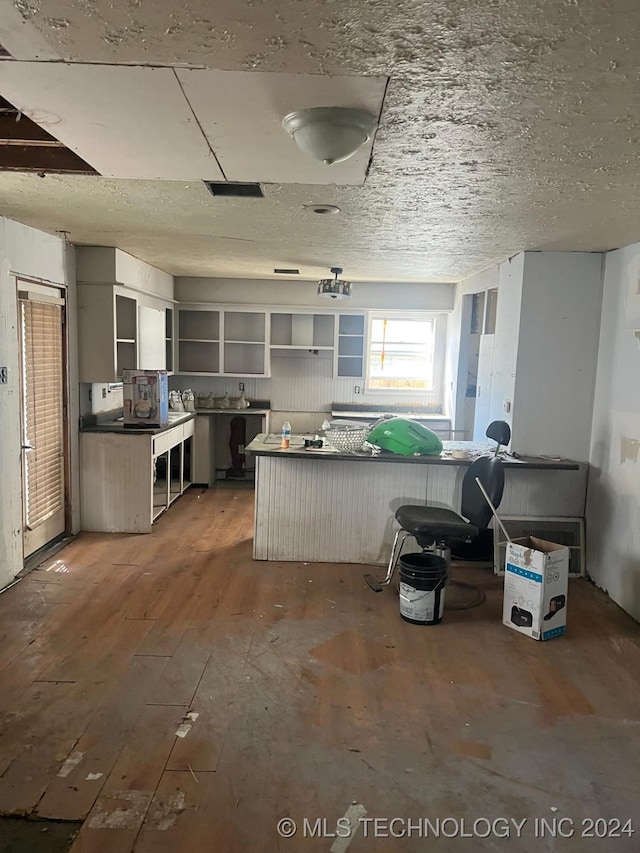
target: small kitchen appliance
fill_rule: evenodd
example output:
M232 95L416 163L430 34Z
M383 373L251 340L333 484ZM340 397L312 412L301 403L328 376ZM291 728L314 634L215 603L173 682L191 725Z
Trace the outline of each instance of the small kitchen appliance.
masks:
M141 370L134 370L124 369L123 374L123 418L125 427L152 427L165 426L169 424L168 387L168 375L166 371Z

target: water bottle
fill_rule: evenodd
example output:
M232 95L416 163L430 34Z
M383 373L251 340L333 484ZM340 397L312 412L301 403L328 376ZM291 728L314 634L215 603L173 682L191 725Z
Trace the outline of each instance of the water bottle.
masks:
M281 441L281 448L288 449L290 445L291 429L291 425L287 420L282 426Z

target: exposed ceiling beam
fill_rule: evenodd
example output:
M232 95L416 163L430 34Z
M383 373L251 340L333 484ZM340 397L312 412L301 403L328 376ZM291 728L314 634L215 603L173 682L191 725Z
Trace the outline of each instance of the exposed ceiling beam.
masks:
M98 174L95 170L81 158L45 130L26 116L4 98L0 97L0 171L13 171L55 173Z

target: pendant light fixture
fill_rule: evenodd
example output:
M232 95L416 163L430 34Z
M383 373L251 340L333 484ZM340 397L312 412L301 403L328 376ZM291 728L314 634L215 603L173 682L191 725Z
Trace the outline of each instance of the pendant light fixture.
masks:
M352 292L352 283L338 278L338 276L343 273L343 268L333 267L329 270L334 274L334 278L321 279L318 283L317 295L327 298L344 300L351 298Z
M377 126L376 118L364 110L341 107L316 107L297 111L287 114L282 121L283 126L301 150L313 158L328 165L341 162L353 156L372 136Z

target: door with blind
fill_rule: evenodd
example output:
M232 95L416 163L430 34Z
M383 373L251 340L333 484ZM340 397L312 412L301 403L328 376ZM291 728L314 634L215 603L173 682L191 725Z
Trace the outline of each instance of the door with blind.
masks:
M66 524L66 457L65 306L63 289L17 279L20 339L23 500L23 540L25 558L65 532Z

